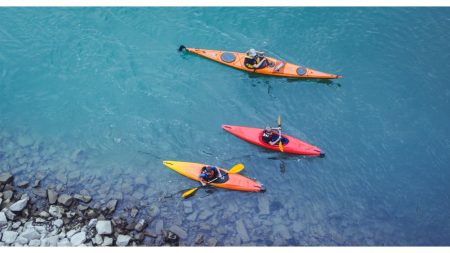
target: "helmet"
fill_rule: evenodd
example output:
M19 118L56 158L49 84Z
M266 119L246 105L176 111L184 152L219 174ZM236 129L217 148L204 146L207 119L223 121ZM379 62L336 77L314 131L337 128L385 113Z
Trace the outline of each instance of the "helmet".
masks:
M202 178L206 178L208 176L204 173L201 173L200 176Z
M268 126L266 126L264 130L266 132L270 132L273 130Z
M252 48L248 50L247 53L248 56L253 57L257 55L256 50Z

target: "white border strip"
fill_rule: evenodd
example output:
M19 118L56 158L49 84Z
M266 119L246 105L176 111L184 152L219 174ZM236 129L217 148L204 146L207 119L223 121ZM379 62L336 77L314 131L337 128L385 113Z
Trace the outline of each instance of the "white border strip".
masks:
M366 0L362 1L350 0L313 0L315 1L307 0L248 0L244 1L234 0L218 0L214 1L208 0L115 0L117 1L111 0L0 0L0 6L10 7L41 6L126 6L159 6L163 7L188 6L285 6L283 7L292 6L362 6L366 7L375 6L387 6L391 7L396 6L450 6L450 1L444 0Z

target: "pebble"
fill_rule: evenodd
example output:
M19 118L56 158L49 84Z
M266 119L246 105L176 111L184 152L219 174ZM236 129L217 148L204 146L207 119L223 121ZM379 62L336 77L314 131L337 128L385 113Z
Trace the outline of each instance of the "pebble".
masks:
M116 245L119 246L127 246L129 243L131 239L131 237L127 235L125 235L119 234L116 241Z
M2 242L7 243L5 244L9 244L14 243L14 242L16 239L18 235L18 233L14 231L4 231L2 235Z
M104 237L103 240L102 246L111 246L113 243L113 239L109 237Z
M12 182L13 181L13 177L10 172L5 172L0 174L0 184L8 184Z
M63 194L59 196L57 202L65 206L70 206L72 203L73 199L70 195L66 194Z
M187 237L187 232L183 229L176 225L172 225L169 229L171 231L176 234L182 239L186 239Z
M58 193L54 190L53 189L48 189L47 191L49 205L50 204L52 205L56 203L58 197Z
M85 242L86 240L86 233L83 231L82 231L75 234L71 237L70 236L70 241L73 246L78 246Z
M100 220L102 221L98 221L96 225L96 230L99 235L108 235L112 233L112 225L110 220Z

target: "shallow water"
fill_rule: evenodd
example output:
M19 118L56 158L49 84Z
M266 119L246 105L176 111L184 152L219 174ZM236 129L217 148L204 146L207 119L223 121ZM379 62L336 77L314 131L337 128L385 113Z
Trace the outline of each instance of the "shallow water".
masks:
M63 183L69 192L87 187L97 199L122 198L121 207L140 206L144 209L157 205L161 212L158 217L166 229L176 223L190 234L184 243L190 246L198 233L209 233L220 245L450 245L449 157L450 145L449 115L450 9L446 8L0 8L0 171L14 171L17 180L44 177L47 184ZM241 51L254 47L269 55L325 72L344 75L343 79L328 81L302 81L251 75L190 54L181 54L176 51L180 44L192 47ZM163 166L161 160L179 160L214 164L227 168L242 162L246 167L242 174L262 182L267 187L267 193L246 193L218 190L211 194L201 191L188 201L194 206L191 214L177 192L198 185ZM281 114L284 131L321 148L326 154L325 158L290 156L265 150L244 142L222 130L221 123L262 127L268 124L275 125L277 113ZM150 223L150 229L156 229L157 221Z

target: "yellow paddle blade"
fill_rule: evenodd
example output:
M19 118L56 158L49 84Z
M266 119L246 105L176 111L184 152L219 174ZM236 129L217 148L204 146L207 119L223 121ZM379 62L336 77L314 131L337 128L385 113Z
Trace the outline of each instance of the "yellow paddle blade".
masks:
M183 193L182 196L183 198L187 198L188 197L194 193L200 188L198 187L191 189Z
M279 148L281 152L284 152L283 146L281 140L280 140L279 144Z
M238 173L244 169L244 165L240 163L235 165L227 172L230 174L234 174Z
M278 114L278 120L277 118L278 127L282 126L281 125L281 121L280 114Z

